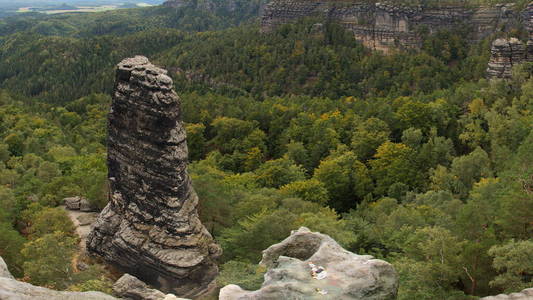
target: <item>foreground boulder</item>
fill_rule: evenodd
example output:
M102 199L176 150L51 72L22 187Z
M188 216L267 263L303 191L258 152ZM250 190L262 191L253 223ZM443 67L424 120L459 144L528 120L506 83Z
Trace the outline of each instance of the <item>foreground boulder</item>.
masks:
M109 263L166 293L172 293L180 296L191 297L207 292L214 287L214 280L219 271L214 260L221 254L220 247L214 243L212 237L199 220L197 211L198 199L186 170L188 153L185 130L182 125L180 111L180 99L172 89L173 84L166 71L151 64L146 57L139 56L121 61L117 68L116 81L108 126L108 162L110 190L110 202L100 214L87 239L87 248L89 253L99 256Z
M512 293L508 295L502 294L494 296L491 296L480 298L480 300L533 300L533 288L529 288L517 293Z
M367 255L358 255L345 250L327 235L309 231L309 229L302 227L297 231L293 231L289 237L280 243L272 246L264 251L261 263L268 268L262 288L256 291L246 291L235 285L229 285L220 290L220 300L273 299L354 299L377 300L396 299L398 284L398 276L391 264Z
M129 274L124 274L120 279L115 282L113 286L113 290L114 294L120 297L125 299L136 300L189 300L182 298L177 298L175 295L169 294L166 295L160 291L151 288L143 282L133 276Z
M73 292L57 291L32 285L28 283L22 282L15 280L8 270L4 261L0 256L0 299L5 300L77 300L81 299L88 300L114 300L117 298L98 292Z

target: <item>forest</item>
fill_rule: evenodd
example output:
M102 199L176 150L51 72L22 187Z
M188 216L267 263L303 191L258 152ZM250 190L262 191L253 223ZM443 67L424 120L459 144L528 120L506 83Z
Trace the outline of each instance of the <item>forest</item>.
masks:
M250 290L260 287L265 270L257 265L263 249L282 240L301 225L329 235L351 252L376 256L393 264L400 275L399 299L476 299L481 296L515 292L533 285L533 63L518 65L509 80L486 80L485 73L493 36L474 44L467 40L464 27L425 36L422 49L399 51L387 55L366 49L339 25L326 24L321 32L313 31L314 18L283 26L269 34L260 34L254 13L260 2L254 1L236 12L207 11L192 7L177 9L158 7L79 15L10 17L0 20L0 213L0 253L17 279L61 290L109 292L117 274L99 263L87 260L88 267L81 271L71 264L78 256L78 239L71 221L59 206L65 197L84 196L100 209L107 204L106 127L113 83L113 67L124 57L141 54L169 70L181 100L189 150L189 172L200 199L200 218L224 250L218 285L234 283ZM524 39L524 31L516 30L508 34Z

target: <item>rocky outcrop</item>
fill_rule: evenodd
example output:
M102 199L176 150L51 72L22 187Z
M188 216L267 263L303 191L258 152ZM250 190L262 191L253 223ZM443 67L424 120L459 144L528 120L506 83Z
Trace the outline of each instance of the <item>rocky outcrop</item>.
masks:
M491 52L491 57L488 64L487 73L487 77L491 79L506 79L512 77L512 68L525 62L533 62L533 2L531 2L522 13L521 16L525 29L529 32L529 38L526 44L515 38L508 39L504 38L497 39L492 43Z
M139 56L121 61L116 72L116 81L108 126L108 162L110 190L109 203L100 214L87 240L87 248L89 252L102 258L109 263L164 292L189 297L201 294L212 288L218 271L215 260L221 253L220 247L215 244L210 234L200 222L197 211L198 199L187 173L187 155L186 134L181 122L180 99L172 89L173 84L166 71L151 64L146 57Z
M520 22L519 13L515 12L512 4L472 8L464 6L443 6L438 8L419 6L403 6L394 2L375 2L351 0L320 0L316 1L296 0L274 0L265 7L261 22L262 32L268 32L282 24L289 23L303 17L319 17L336 22L354 33L356 39L372 49L385 51L398 48L416 48L420 46L422 41L420 32L426 31L430 33L459 26L468 26L472 34L470 38L474 41L480 40L497 31Z
M90 300L117 300L113 297L99 292L71 292L57 291L32 285L28 283L22 282L15 280L11 274L7 271L7 267L3 259L0 256L0 299L5 300L48 300L52 299L57 300L75 300L79 299Z
M136 300L189 300L184 298L177 298L175 295L169 294L166 295L160 291L151 288L141 281L135 277L128 274L124 274L120 279L115 282L113 286L113 290L114 294L120 297L125 299Z
M228 285L220 291L220 300L301 299L363 299L367 300L390 299L396 299L398 284L398 275L390 264L384 261L375 259L371 256L354 254L344 249L331 238L326 235L310 231L303 227L297 231L293 231L289 237L280 243L272 246L264 251L261 263L268 268L262 288L256 291L246 291L235 285Z
M95 210L87 199L82 197L76 196L77 197L72 197L64 198L63 201L65 206L70 210L79 210L85 212L90 212Z
M509 294L508 295L502 294L494 296L491 296L480 298L480 300L533 300L533 288L529 288L529 289L522 290L521 292Z
M512 75L512 68L517 65L523 63L526 59L526 47L521 41L515 38L507 39L500 38L502 39L497 39L492 43L491 52L491 57L489 63L488 62L487 74L489 78L510 78Z

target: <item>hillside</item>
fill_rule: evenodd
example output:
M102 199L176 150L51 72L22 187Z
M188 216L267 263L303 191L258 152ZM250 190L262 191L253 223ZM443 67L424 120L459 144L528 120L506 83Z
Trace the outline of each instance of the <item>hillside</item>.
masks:
M222 249L216 287L235 284L249 290L259 290L266 268L257 265L265 248L280 242L301 226L326 234L347 250L360 255L368 254L391 263L399 275L398 299L477 299L482 296L516 292L533 286L533 167L533 64L528 56L532 14L523 3L516 3L510 15L485 19L482 32L449 20L479 14L480 3L467 2L458 13L436 18L432 12L452 9L457 3L407 2L392 16L403 18L404 9L425 5L407 21L439 19L450 26L436 26L425 32L404 31L417 36L416 47L398 47L384 52L370 46L345 25L355 7L352 1L313 1L327 16L284 7L287 3L298 6L301 1L272 1L259 17L262 1L170 1L165 6L79 15L21 16L0 19L0 208L0 254L15 277L32 284L67 291L101 291L111 294L111 284L123 274L79 252L75 227L61 205L65 197L84 196L94 210L108 206L110 188L140 203L122 210L127 216L121 233L132 245L147 223L171 229L154 234L161 239L149 249L174 245L172 233L188 222L167 217L173 213L174 185L192 190L184 176L186 167L199 200L198 213L202 223ZM115 66L126 57L145 54L152 63L168 70L168 75L159 69L136 80L146 88L132 94ZM166 270L147 274L178 273L164 253L138 259L139 267L118 248L99 246L99 252L130 262L135 272L155 257L166 264L151 264ZM370 6L368 24L399 24L390 31L396 33L401 24L385 16L384 8L371 1L356 4ZM182 107L157 110L139 104L138 110L146 109L146 116L137 112L137 105L148 99L154 103L178 103ZM125 114L109 115L112 99L133 102L119 107ZM160 152L163 147L184 147L183 129L187 132L188 159L182 157L187 150ZM161 192L129 193L145 186ZM167 122L156 122L151 114L162 114ZM505 79L487 78L493 72L505 74ZM168 135L179 138L179 142L159 140ZM178 157L175 161L158 168L160 162ZM109 169L127 160L129 167ZM102 236L116 237L102 226ZM127 133L148 135L128 139ZM112 192L114 204L123 201ZM297 12L280 18L280 12ZM501 10L509 4L487 8ZM113 124L124 130L118 134Z

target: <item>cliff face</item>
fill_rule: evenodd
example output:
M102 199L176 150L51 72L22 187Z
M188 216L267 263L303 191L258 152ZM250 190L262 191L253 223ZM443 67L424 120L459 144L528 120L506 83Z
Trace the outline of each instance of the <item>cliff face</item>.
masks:
M521 41L515 38L509 39L498 39L493 42L491 49L491 57L489 63L488 62L487 74L489 78L510 78L512 75L512 68L515 66L524 62L526 58L526 47Z
M197 210L198 199L186 170L187 155L186 134L181 122L179 98L172 89L172 80L166 75L166 71L152 65L145 57L138 56L123 61L118 65L113 99L108 126L108 160L110 191L110 202L100 215L87 239L87 248L90 253L97 255L112 264L163 291L183 296L194 296L209 290L218 271L214 259L222 252L199 220Z
M529 38L526 44L515 38L506 39L504 38L497 39L492 43L490 60L488 64L487 75L490 79L501 78L505 79L512 77L512 69L516 66L525 62L533 62L533 3L530 3L522 13L524 25L529 32Z
M512 4L489 7L469 8L461 6L450 6L439 8L407 7L394 4L380 3L371 4L355 0L345 0L341 1L325 0L312 1L300 0L274 0L265 7L261 22L262 32L268 32L282 24L293 22L299 18L315 16L335 21L354 33L355 37L371 49L386 51L395 48L418 48L421 43L420 31L426 30L430 33L460 25L471 26L472 40L479 40L496 31L518 22L520 18L518 13L514 11Z

